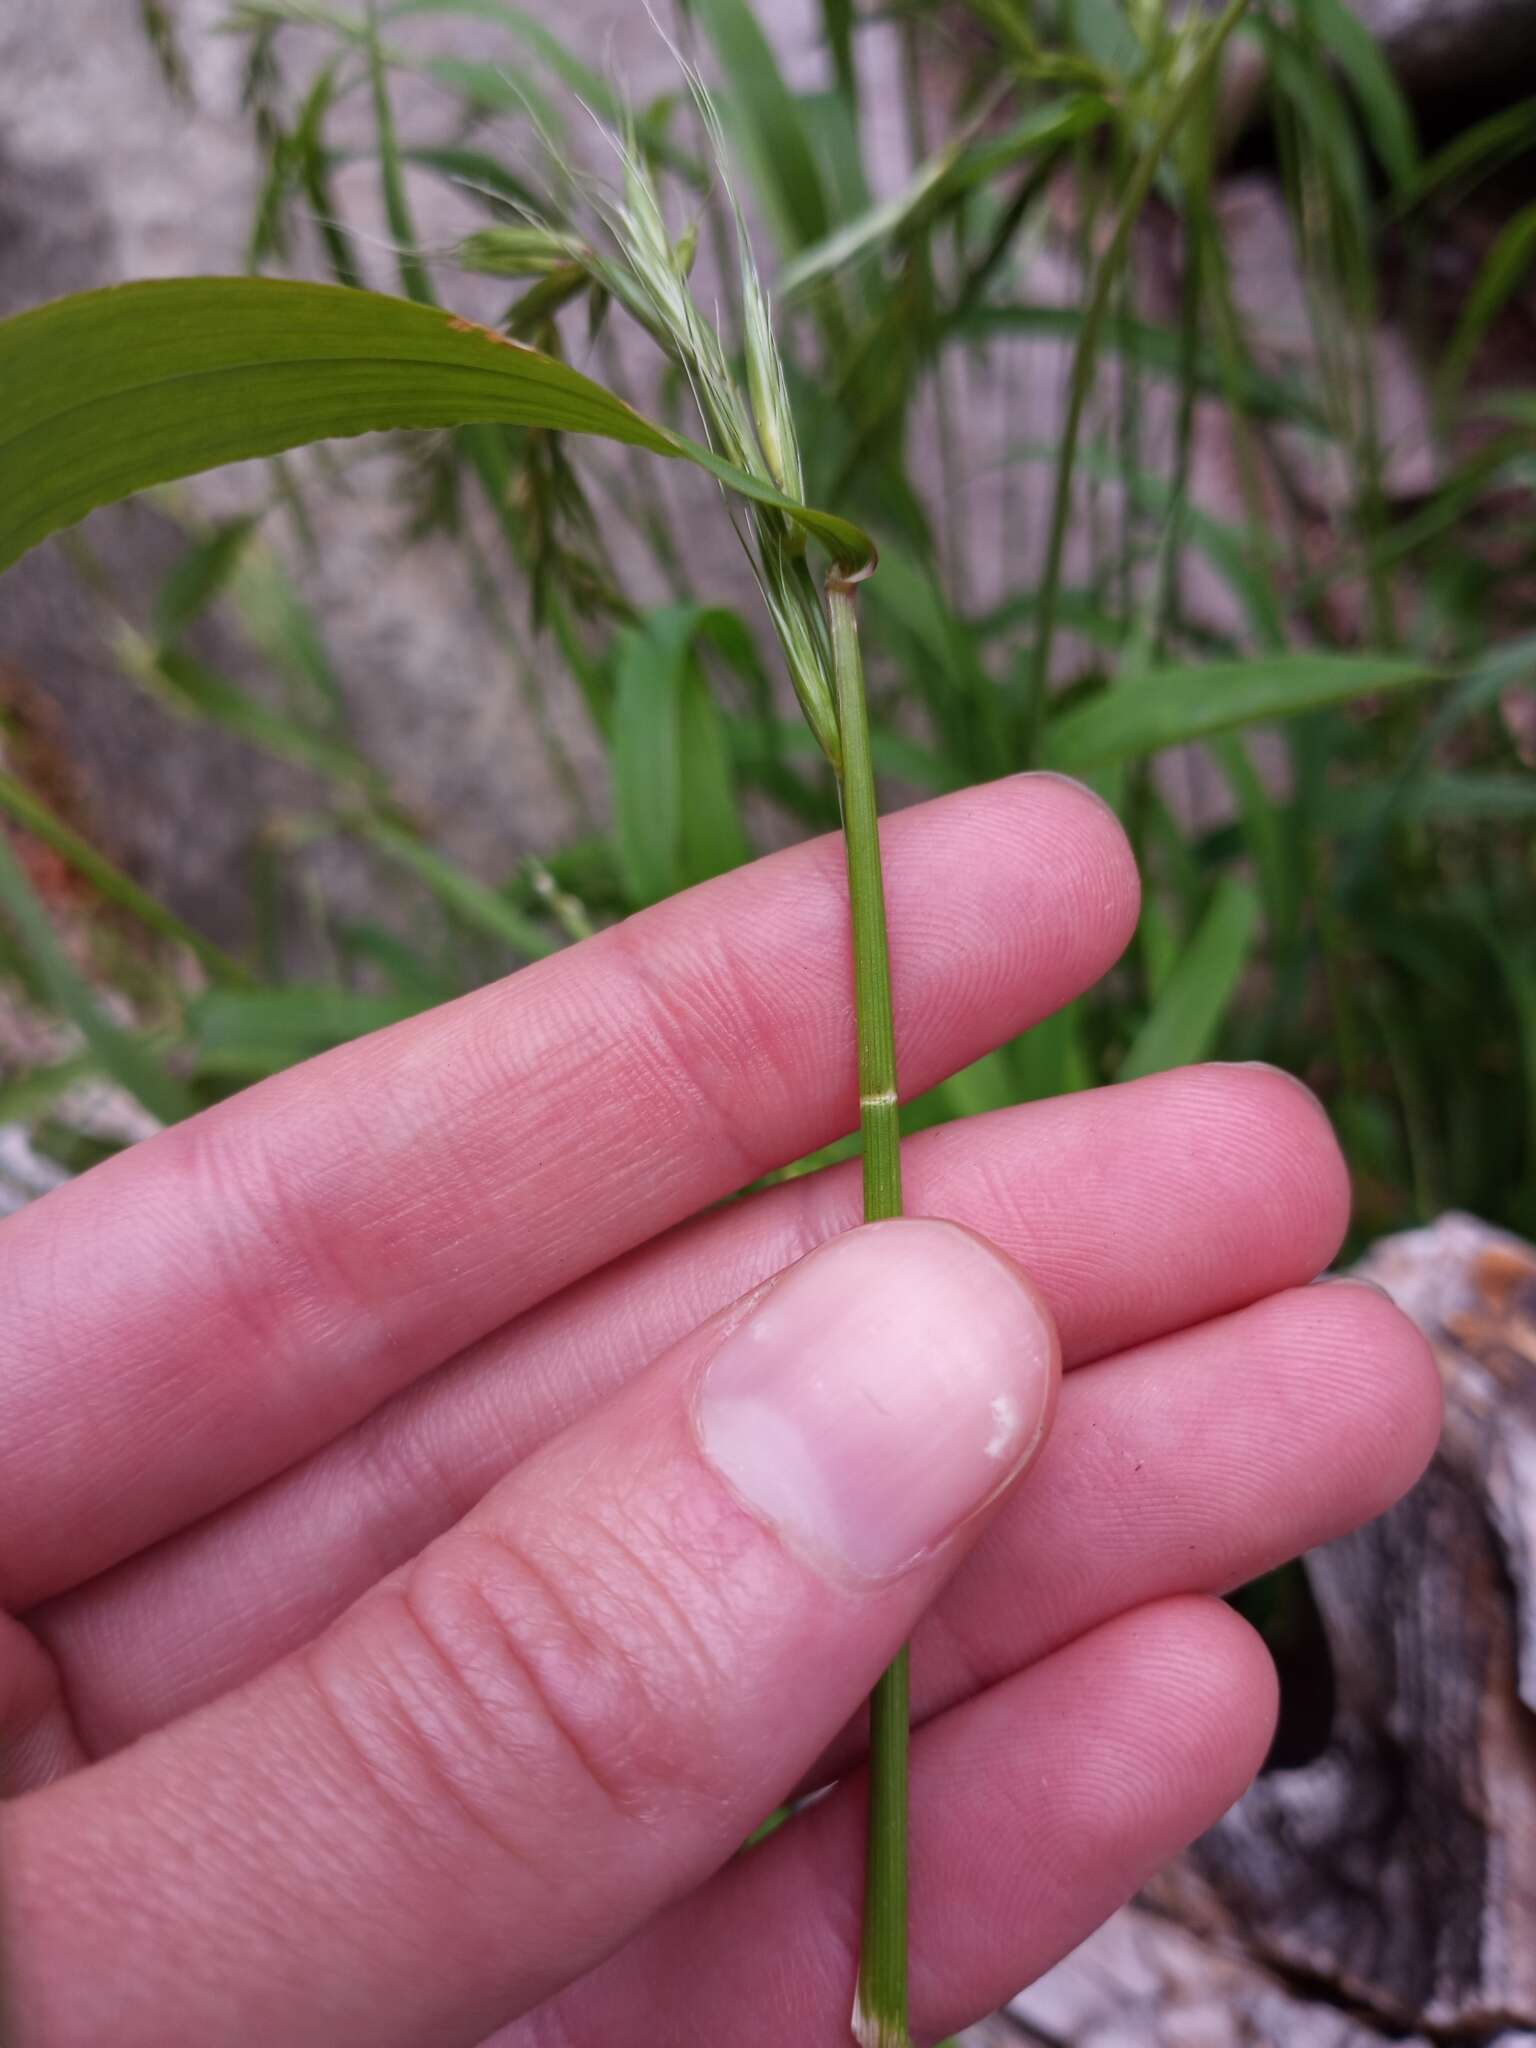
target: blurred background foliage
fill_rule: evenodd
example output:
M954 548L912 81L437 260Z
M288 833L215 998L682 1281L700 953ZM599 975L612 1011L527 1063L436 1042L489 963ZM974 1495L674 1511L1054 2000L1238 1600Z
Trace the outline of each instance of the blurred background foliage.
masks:
M1361 1239L1457 1205L1536 1234L1536 920L1532 920L1536 635L1530 616L1536 404L1523 301L1536 251L1536 101L1466 109L1426 134L1379 48L1343 0L1252 0L1219 16L1154 0L951 0L866 11L821 0L822 82L792 90L750 0L683 0L665 26L718 92L737 185L775 294L813 502L849 512L882 544L866 610L877 761L891 805L1038 764L1084 776L1119 808L1147 882L1141 929L1120 967L1069 1010L908 1106L910 1127L1210 1057L1277 1061L1323 1096L1351 1158ZM440 1001L836 818L834 790L799 721L750 582L702 563L696 530L721 519L707 487L659 490L642 459L498 426L401 441L390 461L355 443L268 465L233 516L166 492L180 556L157 590L124 589L87 528L61 541L123 687L301 770L307 801L273 816L249 849L247 916L235 935L198 930L93 842L71 810L67 748L0 708L0 975L32 1027L0 1076L0 1118L36 1158L71 1166L323 1048ZM260 195L237 268L322 275L450 304L576 362L691 432L691 399L567 248L601 236L597 189L619 173L602 131L624 121L624 80L562 33L561 10L482 0L395 0L377 9L257 0L232 9ZM464 861L369 755L356 716L371 681L338 657L312 577L322 500L388 491L400 557L448 536L502 668L572 827L498 873ZM729 211L679 68L674 91L633 110L634 133L707 277L731 272ZM1233 250L1231 192L1260 178L1288 257L1256 301ZM360 849L379 878L376 916L331 899L302 856L332 841ZM175 7L141 1L170 95L191 89ZM417 231L444 186L464 219L448 240ZM100 1117L103 1081L141 1117Z

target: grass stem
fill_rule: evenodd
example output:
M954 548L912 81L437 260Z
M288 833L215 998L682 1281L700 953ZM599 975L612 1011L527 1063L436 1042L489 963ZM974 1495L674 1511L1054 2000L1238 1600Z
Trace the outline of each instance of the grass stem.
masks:
M834 572L827 586L836 712L841 746L840 782L850 895L865 1220L894 1218L902 1213L899 1116L889 955L876 797L856 614L856 581ZM908 1982L907 1772L909 1725L907 1652L903 1650L879 1682L871 1701L870 1790L863 1945L852 2029L862 2048L908 2048Z

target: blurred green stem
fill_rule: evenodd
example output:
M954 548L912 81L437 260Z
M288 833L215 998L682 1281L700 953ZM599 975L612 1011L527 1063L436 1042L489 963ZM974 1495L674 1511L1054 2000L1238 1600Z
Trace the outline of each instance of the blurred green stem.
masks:
M155 932L190 949L213 980L249 984L253 978L250 971L138 885L57 817L16 778L0 769L0 807L83 878L104 898L130 913Z
M1117 280L1129 252L1131 236L1168 146L1201 94L1230 35L1246 11L1249 0L1229 0L1183 80L1170 97L1152 137L1131 174L1108 247L1095 272L1085 306L1070 375L1067 410L1056 471L1047 551L1038 597L1037 629L1025 703L1022 765L1029 767L1037 756L1043 723L1077 450L1085 407L1095 372L1099 341Z

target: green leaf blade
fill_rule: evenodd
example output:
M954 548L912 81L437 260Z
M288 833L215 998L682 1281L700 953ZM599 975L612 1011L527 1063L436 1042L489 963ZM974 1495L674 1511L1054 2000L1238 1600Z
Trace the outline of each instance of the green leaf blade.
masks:
M660 610L624 634L620 649L612 751L617 849L626 892L632 904L640 908L743 863L751 853L740 813L726 728L698 663L700 637L715 638L722 615L685 604Z
M1058 715L1048 727L1045 752L1051 767L1077 773L1241 727L1397 689L1419 686L1440 679L1439 672L1424 663L1394 656L1295 654L1154 670L1137 677L1122 677L1113 689Z
M1253 889L1238 877L1224 878L1189 942L1176 961L1157 1000L1120 1064L1119 1079L1129 1080L1202 1060L1209 1055L1247 964L1259 923L1259 902Z
M500 423L595 435L704 468L732 489L788 512L847 566L863 566L874 557L868 538L849 522L793 504L773 488L640 414L613 393L552 357L433 307L337 286L257 278L188 278L116 286L59 300L0 322L0 571L42 539L95 509L158 483L317 441L379 431Z
M758 17L745 0L691 0L695 18L712 45L724 79L730 133L751 164L756 185L771 206L781 244L788 253L816 243L829 233L832 223L823 178L799 107L785 80Z

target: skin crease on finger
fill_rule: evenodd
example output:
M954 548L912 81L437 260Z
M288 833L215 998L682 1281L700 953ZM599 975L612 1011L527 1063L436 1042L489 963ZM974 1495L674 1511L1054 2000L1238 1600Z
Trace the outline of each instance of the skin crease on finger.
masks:
M1029 1486L1005 1511L917 1632L912 1695L919 1720L948 1707L970 1686L993 1682L1137 1602L1183 1593L1223 1591L1381 1511L1415 1480L1432 1451L1438 1428L1440 1382L1422 1335L1390 1304L1366 1288L1299 1289L1075 1373L1066 1382L1052 1439ZM845 1741L827 1759L826 1773L845 1767L850 1752Z
M974 2011L1054 1958L1044 1944L1066 1945L1235 1794L1253 1767L1269 1724L1267 1665L1252 1636L1218 1610L1188 1638L1203 1603L1159 1604L1098 1631L943 1718L918 1744L919 1825L928 1799L917 1869L920 1913L926 1884L935 1909L923 1920L943 1969L938 1981L919 1953L916 1993L949 2026ZM667 1921L640 1941L614 2026L594 2023L586 2005L631 1964L623 1955L573 1992L577 2023L526 2038L610 2043L657 2038L656 2019L682 2026L677 2039L716 2038L733 1998L760 2017L759 1989L800 2001L793 2038L816 2042L842 2014L835 1997L805 2011L803 2001L836 1984L851 1924L835 1893L842 1866L858 1853L858 1798L842 1793L812 1816L812 1853L791 1869L792 1884L750 1893L721 1921L711 1886L687 1912L694 1961L666 1954ZM1388 1304L1364 1289L1307 1290L1289 1301L1315 1318L1312 1352L1337 1361L1374 1349L1385 1353L1402 1322ZM737 1957L729 1985L697 1961L701 1929L711 1956L716 1936ZM1174 1349L1188 1338L1163 1341L1141 1364L1166 1383ZM1376 1407L1389 1425L1402 1404L1398 1387L1382 1377ZM1139 1364L1116 1359L1079 1374L1079 1385ZM1058 1553L1094 1538L1080 1526L1054 1534ZM1219 1325L1189 1335L1217 1346L1242 1342ZM1411 1352L1403 1362L1410 1406L1432 1407L1414 1384ZM1139 1505L1131 1488L1122 1503L1128 1534L1135 1534ZM1101 1659L1104 1642L1122 1644L1124 1669ZM1314 1332L1341 1316L1330 1347L1318 1347ZM1231 1522L1241 1505L1229 1499L1215 1503L1217 1518ZM797 1958L792 1980L773 1966L785 1954ZM781 1849L767 1859L744 1868L771 1874ZM1280 1316L1287 1302L1271 1302L1250 1313ZM766 1958L774 1975L760 1988L753 1979ZM821 1831L840 1814L840 1830L829 1845ZM1159 1616L1179 1621L1172 1643ZM680 1997L703 2008L680 2014Z
M355 1595L453 1521L511 1462L590 1407L684 1330L856 1217L857 1178L843 1170L717 1213L573 1291L383 1410L366 1428L228 1512L33 1617L62 1666L81 1730L94 1751L112 1747L232 1684L315 1632ZM1333 1252L1346 1215L1347 1189L1328 1127L1309 1094L1273 1069L1188 1070L929 1132L907 1146L911 1205L959 1218L993 1238L1040 1279L1073 1363L1311 1277Z
M672 899L495 986L293 1069L107 1163L0 1225L10 1282L0 1297L0 1354L20 1361L0 1384L0 1600L13 1611L62 1590L255 1486L353 1425L394 1392L552 1293L848 1127L853 1104L845 862L835 839L794 847ZM1018 777L898 813L883 831L904 1087L919 1091L1066 1002L1110 967L1135 925L1139 888L1131 852L1111 813L1088 791L1053 778Z
M913 2015L916 2038L931 2042L990 2011L1058 1960L1240 1795L1263 1760L1277 1708L1274 1670L1259 1638L1229 1610L1210 1600L1161 1601L1107 1623L1017 1678L993 1687L918 1733L913 1747ZM847 2038L846 1995L858 1939L857 1895L863 1824L863 1786L854 1780L777 1833L545 2009L496 2033L481 2048L653 2048L729 2039L738 2048L842 2048Z
M1047 1656L1116 1614L1180 1594L1225 1593L1305 1550L1332 1540L1385 1510L1419 1478L1435 1449L1441 1417L1441 1383L1423 1333L1395 1306L1365 1286L1296 1289L1217 1321L1088 1367L1066 1382L1050 1442L1031 1478L926 1616L914 1642L914 1698L923 1719ZM812 1781L846 1769L858 1743L837 1744Z
M908 1218L840 1235L686 1338L595 1412L529 1457L438 1543L360 1602L320 1641L199 1714L1 1812L16 1946L15 2012L49 2047L97 2041L110 2012L124 2047L274 2038L293 2048L409 2047L464 2039L547 1997L720 1868L867 1692L1043 1439L1059 1379L1059 1345L1033 1288L1012 1262L955 1224Z

